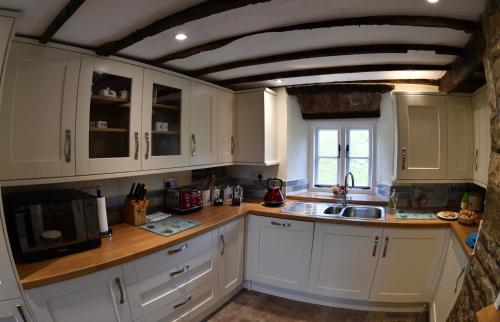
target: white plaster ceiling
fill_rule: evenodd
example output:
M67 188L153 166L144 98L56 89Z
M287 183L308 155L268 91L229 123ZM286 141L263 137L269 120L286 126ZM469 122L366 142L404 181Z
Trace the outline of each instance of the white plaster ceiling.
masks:
M340 18L382 15L415 15L438 16L478 21L487 0L441 0L433 5L424 0L273 0L269 2L244 7L214 15L179 26L143 40L123 50L119 54L145 59L151 59L219 39L263 29L315 21ZM451 29L396 26L353 26L345 27L261 34L241 39L219 49L168 62L166 66L187 71L233 61L302 50L351 45L366 45L379 43L432 44L464 47L471 35ZM52 39L86 46L95 47L109 41L116 40L156 20L199 3L204 0L86 0L83 4L55 35ZM220 72L208 76L217 80L263 73L301 68L326 67L360 64L391 63L440 64L450 63L455 57L420 52L405 54L340 56L327 58L319 58L253 66ZM18 35L40 36L53 19L69 0L0 0L0 8L23 11L23 16L18 25ZM173 38L179 31L188 34L188 40L180 42ZM350 78L356 75L333 75L331 79ZM314 82L318 77L300 77L301 81ZM378 73L361 73L355 77L372 77ZM434 77L437 72L430 72Z

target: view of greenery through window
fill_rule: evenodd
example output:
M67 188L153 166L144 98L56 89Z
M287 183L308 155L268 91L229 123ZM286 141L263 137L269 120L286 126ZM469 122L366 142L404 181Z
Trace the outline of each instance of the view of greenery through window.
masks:
M368 187L370 184L370 130L366 129L349 129L347 132L348 137L346 141L349 145L349 151L348 158L345 159L345 164L343 167L338 154L339 138L339 129L322 129L317 132L317 155L316 184L321 185L334 185L339 183L343 180L344 172L339 179L339 168L345 168L346 172L351 171L355 178L355 185L358 187Z

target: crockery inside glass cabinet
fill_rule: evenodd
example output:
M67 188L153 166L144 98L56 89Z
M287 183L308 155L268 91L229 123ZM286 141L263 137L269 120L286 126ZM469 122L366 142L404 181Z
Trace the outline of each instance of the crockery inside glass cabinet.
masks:
M152 134L151 143L152 147L151 151L153 156L157 156L180 155L180 134L182 98L182 90L158 84L153 84L152 101L152 113L151 124Z
M89 137L89 158L106 158L129 157L130 105L132 79L105 73L95 72L93 74L90 110Z

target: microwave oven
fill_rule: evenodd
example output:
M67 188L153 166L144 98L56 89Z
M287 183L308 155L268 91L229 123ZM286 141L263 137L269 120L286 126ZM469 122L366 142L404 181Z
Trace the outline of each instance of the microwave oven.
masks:
M81 191L69 190L60 190L14 193L4 195L7 228L14 255L19 259L26 261L34 261L68 254L97 247L101 244L99 229L96 197Z

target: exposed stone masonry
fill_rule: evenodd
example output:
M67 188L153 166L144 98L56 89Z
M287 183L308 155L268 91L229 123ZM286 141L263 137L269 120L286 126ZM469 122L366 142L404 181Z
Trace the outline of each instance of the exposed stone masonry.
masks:
M484 59L484 64L487 80L490 112L492 152L490 161L489 178L486 200L485 214L482 231L479 238L475 255L471 261L470 267L466 275L463 288L448 319L449 322L476 322L475 312L493 303L500 289L500 152L500 115L499 111L500 105L500 0L490 0L482 19L484 33L487 40L487 48Z

